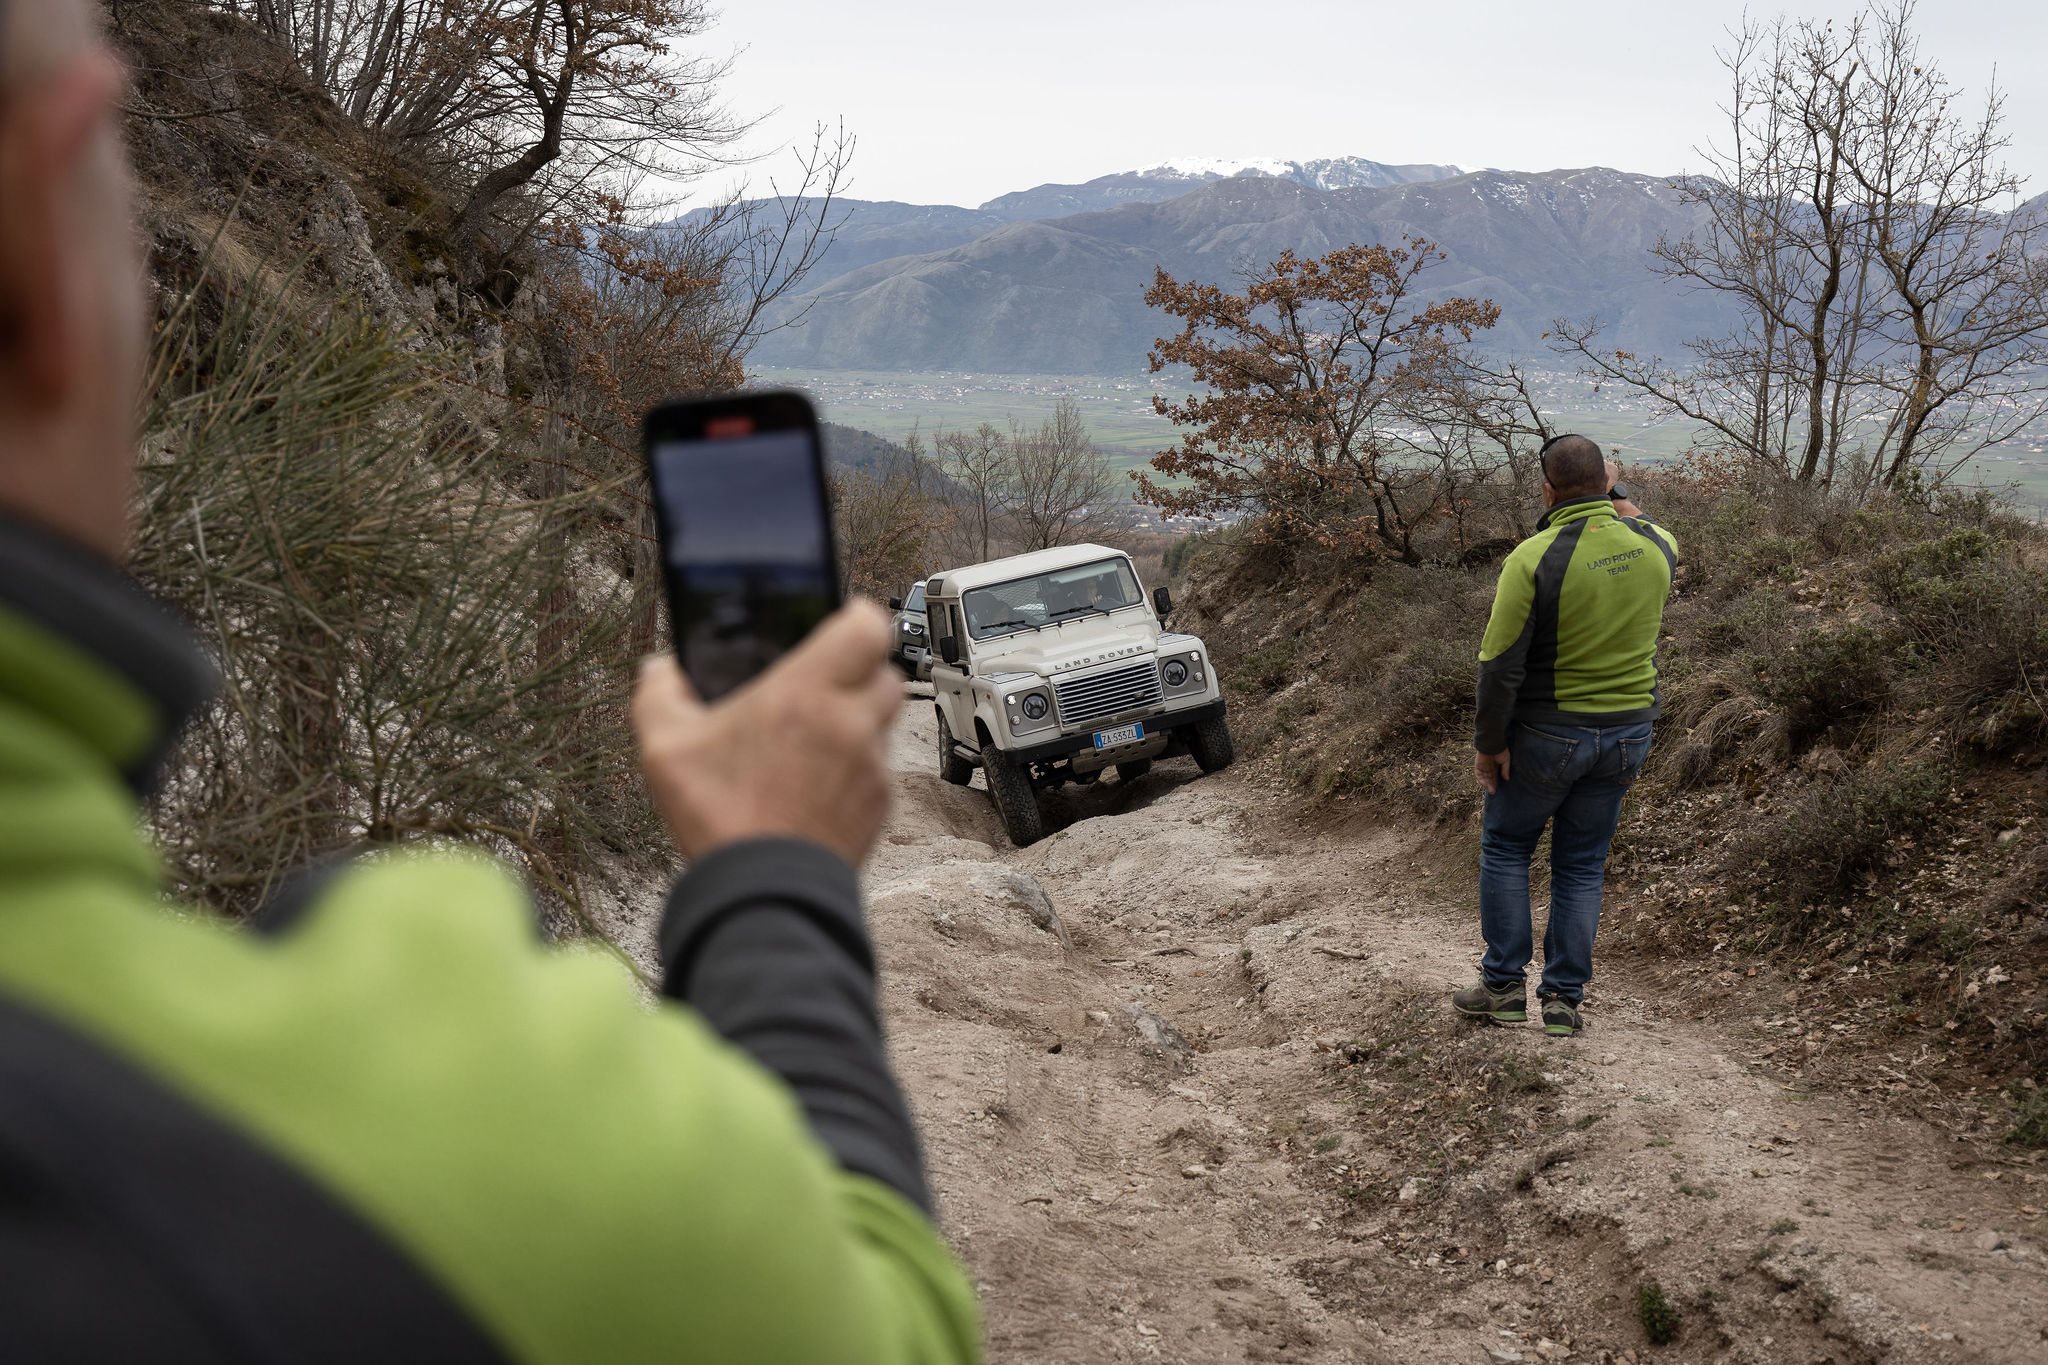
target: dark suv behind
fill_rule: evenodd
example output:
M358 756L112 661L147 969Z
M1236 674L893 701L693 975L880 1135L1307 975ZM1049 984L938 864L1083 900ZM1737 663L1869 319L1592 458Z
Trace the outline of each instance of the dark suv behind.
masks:
M919 665L928 651L925 616L925 580L920 580L912 585L906 597L890 597L888 604L893 613L891 655L913 677L919 676Z

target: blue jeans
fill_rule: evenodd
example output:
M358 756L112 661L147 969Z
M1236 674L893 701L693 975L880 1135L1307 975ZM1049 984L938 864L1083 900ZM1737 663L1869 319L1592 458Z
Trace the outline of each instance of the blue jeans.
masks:
M1608 728L1516 723L1510 741L1510 778L1485 799L1480 856L1481 928L1487 947L1480 971L1488 984L1498 989L1522 986L1533 951L1529 869L1544 826L1552 821L1551 900L1539 996L1559 996L1577 1006L1591 974L1593 945L1600 912L1606 859L1626 791L1641 770L1650 748L1651 725L1648 721Z

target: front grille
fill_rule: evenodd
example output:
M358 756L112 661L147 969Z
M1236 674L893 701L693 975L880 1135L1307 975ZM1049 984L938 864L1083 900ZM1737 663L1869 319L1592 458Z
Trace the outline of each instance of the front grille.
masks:
M1158 703L1162 699L1156 661L1148 659L1142 663L1082 679L1055 682L1054 690L1062 726L1084 725Z

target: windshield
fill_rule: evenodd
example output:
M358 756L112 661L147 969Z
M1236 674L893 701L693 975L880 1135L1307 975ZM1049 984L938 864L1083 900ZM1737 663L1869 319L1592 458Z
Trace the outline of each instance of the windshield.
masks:
M1116 558L1053 571L965 592L962 602L970 635L978 640L1141 604L1137 581L1127 560Z
M925 586L922 581L913 586L904 602L903 610L907 612L920 613L925 610Z

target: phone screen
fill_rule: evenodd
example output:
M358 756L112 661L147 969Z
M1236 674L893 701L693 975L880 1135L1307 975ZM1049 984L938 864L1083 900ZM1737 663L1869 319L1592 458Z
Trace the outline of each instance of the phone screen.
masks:
M706 700L725 695L771 665L836 608L839 598L820 460L812 425L760 430L752 419L729 416L707 420L687 436L650 427L648 451L679 657L694 686Z

